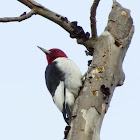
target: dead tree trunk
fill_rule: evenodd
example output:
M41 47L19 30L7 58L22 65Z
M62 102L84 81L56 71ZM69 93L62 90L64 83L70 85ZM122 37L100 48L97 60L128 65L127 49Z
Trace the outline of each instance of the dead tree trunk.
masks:
M114 2L113 5L112 10L109 16L107 27L106 27L104 32L98 37L96 41L94 39L92 45L94 49L93 59L87 74L82 91L81 91L80 95L76 101L73 112L73 120L71 124L71 129L67 140L99 140L101 136L99 136L102 123L105 114L109 106L114 91L117 86L121 86L123 84L125 77L124 73L122 69L122 65L126 52L128 48L133 35L134 30L133 21L130 15L130 11L124 8L118 3Z
M107 27L106 27L104 32L96 40L91 40L91 44L94 49L93 59L88 71L84 84L83 88L80 95L76 101L73 112L73 120L71 124L71 128L70 132L68 136L68 140L100 140L100 131L103 119L106 112L109 106L114 91L117 86L121 86L123 84L125 77L124 73L122 69L122 65L126 52L128 48L133 35L134 30L133 21L130 15L130 11L124 8L118 3L114 2L113 5L112 10L109 16Z
M86 47L88 55L93 55L93 58L86 75L84 80L83 87L78 98L76 100L72 115L72 121L70 125L71 127L67 137L68 140L100 140L100 131L103 119L106 112L109 106L114 91L117 86L121 86L123 84L125 77L124 73L122 69L122 64L127 50L129 46L134 32L134 28L133 21L130 15L130 11L124 8L118 3L115 0L113 3L112 9L109 16L108 23L106 27L104 32L98 37L96 27L96 9L100 0L95 0L91 8L91 35L87 32L85 33L82 27L78 25L76 21L70 22L67 18L60 15L51 11L43 6L32 0L17 0L27 6L31 9L31 12L22 14L20 17L0 18L0 22L22 21L29 18L33 15L37 14L46 18L54 22L59 25L69 33L71 38L76 38L78 43L83 45Z

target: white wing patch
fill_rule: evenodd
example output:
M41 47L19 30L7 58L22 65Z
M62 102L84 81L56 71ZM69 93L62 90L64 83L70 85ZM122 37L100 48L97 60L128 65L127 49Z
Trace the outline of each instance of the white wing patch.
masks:
M66 102L69 106L71 109L74 105L75 99L73 94L67 89L66 90L66 98L65 96L66 100L65 99Z
M63 107L64 99L65 98L65 104L66 102L68 104L70 108L72 108L74 104L75 100L74 96L67 88L66 91L65 96L64 98L64 82L61 81L57 88L55 92L55 95L53 97L54 102L58 108L62 113L63 109Z
M64 82L61 81L56 90L55 91L55 96L54 94L53 99L56 105L61 112L63 111L64 95Z

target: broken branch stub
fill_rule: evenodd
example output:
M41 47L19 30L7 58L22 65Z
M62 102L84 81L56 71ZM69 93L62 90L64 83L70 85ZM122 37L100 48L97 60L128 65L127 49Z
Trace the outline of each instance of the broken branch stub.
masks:
M71 128L67 138L69 140L98 140L100 139L99 135L102 122L104 116L109 106L114 91L116 87L122 85L125 77L122 68L123 61L127 50L131 41L134 32L134 28L133 21L130 15L130 11L124 8L118 3L114 1L112 9L110 13L107 26L102 34L97 38L96 23L95 19L96 15L96 9L100 0L95 0L91 9L91 26L92 36L90 39L90 34L85 32L81 26L78 26L77 22L70 22L67 18L56 13L46 8L33 0L17 0L27 6L31 9L31 13L23 13L20 17L8 18L1 18L0 22L21 21L31 17L32 15L37 14L46 18L54 22L60 26L68 32L72 38L76 38L78 43L84 45L87 49L87 55L91 55L94 53L93 57L92 62L89 62L90 65L83 85L83 89L81 90L80 94L75 103L72 115ZM70 128L66 128L66 134L69 129Z

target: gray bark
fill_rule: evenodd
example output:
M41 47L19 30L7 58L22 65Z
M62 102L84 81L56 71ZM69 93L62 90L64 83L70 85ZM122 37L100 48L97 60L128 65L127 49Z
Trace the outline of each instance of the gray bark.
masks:
M133 21L130 15L130 11L122 7L121 5L114 1L113 4L112 9L109 16L107 25L104 32L97 38L96 21L96 9L100 0L95 0L91 8L91 17L90 15L91 23L91 31L92 35L90 38L89 33L85 33L81 26L77 26L77 22L70 22L67 18L60 15L50 10L39 4L33 0L17 0L27 6L31 9L31 12L20 16L21 17L7 18L0 18L0 22L21 21L31 17L33 15L37 14L46 18L54 22L59 25L69 33L71 37L77 39L77 43L81 44L85 46L89 52L86 54L93 54L93 58L86 75L82 89L79 96L76 101L72 114L72 121L70 125L71 127L67 139L70 140L100 140L100 131L103 119L106 112L109 106L114 91L117 86L121 86L123 84L125 77L122 67L123 61L127 50L129 46L134 32L134 28ZM94 48L94 53L92 52Z
M130 15L130 11L124 8L118 3L114 2L112 9L110 13L107 26L102 34L98 37L96 41L94 40L90 40L92 45L94 49L93 59L85 80L83 88L81 91L79 96L76 101L73 111L73 115L71 124L71 128L68 136L68 140L100 140L100 131L103 119L106 112L109 106L114 91L117 86L121 86L123 84L125 77L124 73L122 69L122 64L127 50L130 44L133 34L134 30L133 21Z

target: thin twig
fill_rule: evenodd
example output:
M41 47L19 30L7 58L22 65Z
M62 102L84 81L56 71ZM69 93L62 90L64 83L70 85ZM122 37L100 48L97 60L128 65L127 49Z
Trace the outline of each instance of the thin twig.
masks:
M32 10L30 12L26 14L24 11L24 14L20 15L22 16L16 17L8 17L0 18L0 22L6 22L19 21L19 22L29 18L36 13L34 12L36 11Z
M100 0L94 0L93 5L91 7L90 17L91 23L91 30L92 38L95 39L97 38L97 34L96 21L96 11Z

